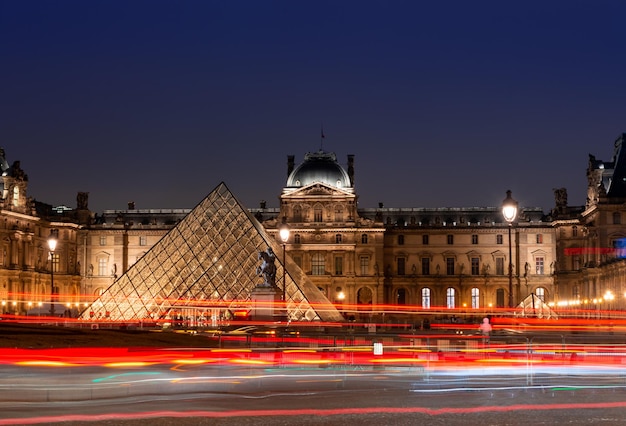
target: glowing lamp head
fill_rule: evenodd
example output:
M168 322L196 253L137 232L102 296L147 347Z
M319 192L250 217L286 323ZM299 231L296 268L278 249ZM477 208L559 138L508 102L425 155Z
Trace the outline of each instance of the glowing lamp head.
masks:
M52 252L54 252L56 248L57 244L57 239L53 232L51 234L47 241L49 249Z
M290 232L289 226L287 224L285 218L283 218L283 221L279 228L279 234L282 242L285 243L289 240Z
M511 196L512 192L509 190L506 192L507 196L504 200L502 206L502 211L504 218L508 223L512 223L516 219L518 208L518 203Z

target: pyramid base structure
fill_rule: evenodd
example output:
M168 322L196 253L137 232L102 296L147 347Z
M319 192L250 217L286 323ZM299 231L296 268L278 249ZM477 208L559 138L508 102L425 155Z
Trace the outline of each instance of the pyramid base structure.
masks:
M558 315L533 292L518 305L518 310L515 312L515 316L545 319L558 319Z
M105 318L109 321L129 322L134 321L161 321L168 324L173 318L182 319L189 324L200 324L236 318L240 315L273 318L281 317L288 321L310 321L343 322L343 316L288 255L284 263L275 258L275 287L269 287L275 292L266 294L257 289L260 254L271 248L274 253L280 252L280 244L268 235L263 227L235 198L222 182L184 218L81 313L81 319ZM285 301L277 300L278 288L285 290Z

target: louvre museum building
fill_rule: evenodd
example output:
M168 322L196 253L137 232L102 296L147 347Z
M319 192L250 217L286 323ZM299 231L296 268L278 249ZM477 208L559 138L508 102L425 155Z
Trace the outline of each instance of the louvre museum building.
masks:
M503 206L514 200L503 191L503 205L494 207L440 208L385 206L359 207L354 184L357 162L354 155L346 155L345 163L330 151L309 152L302 159L286 156L287 179L283 188L275 188L280 207L243 206L225 182L217 183L193 209L136 209L132 202L126 210L89 211L88 193L78 193L75 208L55 207L32 199L28 193L28 175L8 152L0 151L2 175L0 277L0 299L3 314L28 315L50 314L105 320L155 320L182 315L191 322L212 318L230 318L247 309L260 293L274 292L291 320L332 321L374 312L407 312L435 309L453 312L523 307L527 300L538 300L556 310L572 312L626 308L626 265L622 255L626 216L626 133L615 140L613 157L605 162L590 155L586 173L588 185L585 205L569 206L566 188L554 189L554 205L547 210L519 206L511 218L503 215ZM274 268L266 273L262 270L265 264ZM288 236L279 231L288 228Z

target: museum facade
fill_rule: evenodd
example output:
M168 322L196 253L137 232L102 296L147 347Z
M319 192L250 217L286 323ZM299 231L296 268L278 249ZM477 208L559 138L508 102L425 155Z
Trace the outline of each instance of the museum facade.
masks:
M279 207L268 207L264 201L256 208L245 207L249 214L295 266L288 272L296 277L299 270L316 289L342 313L376 310L398 311L405 307L420 309L485 309L517 306L531 295L560 309L626 309L624 277L626 273L622 247L626 232L622 221L626 221L626 133L614 142L614 157L608 162L589 156L587 198L584 206L569 206L566 188L555 189L555 206L548 211L521 206L512 224L504 220L501 207L429 208L360 207L355 189L355 156L348 155L344 167L333 152L309 152L298 164L293 156L287 156L287 179L282 190L278 187ZM87 193L78 193L76 208L53 207L27 197L28 177L17 160L10 165L1 151L2 193L0 220L0 301L4 314L46 313L52 299L57 307L56 312L72 315L82 312L125 275L191 213L192 209L137 209L131 202L126 210L89 211ZM290 228L289 238L283 245L277 232L285 222ZM54 251L47 245L51 232L58 239ZM218 298L233 297L221 288ZM236 297L246 299L241 290ZM195 251L207 249L199 245Z

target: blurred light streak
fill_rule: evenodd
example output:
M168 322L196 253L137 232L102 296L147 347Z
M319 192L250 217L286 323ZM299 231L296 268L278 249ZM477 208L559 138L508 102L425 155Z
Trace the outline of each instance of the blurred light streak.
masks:
M492 406L428 408L424 407L355 407L335 409L299 409L235 410L214 412L210 411L173 411L167 410L127 414L123 413L92 415L45 416L26 418L0 419L0 426L20 424L24 425L67 422L79 422L112 421L163 418L220 418L243 417L287 417L310 416L326 417L350 415L387 414L423 414L433 416L437 416L449 414L462 414L504 412L518 412L559 410L592 409L626 408L626 400L617 402L534 404L520 404Z

